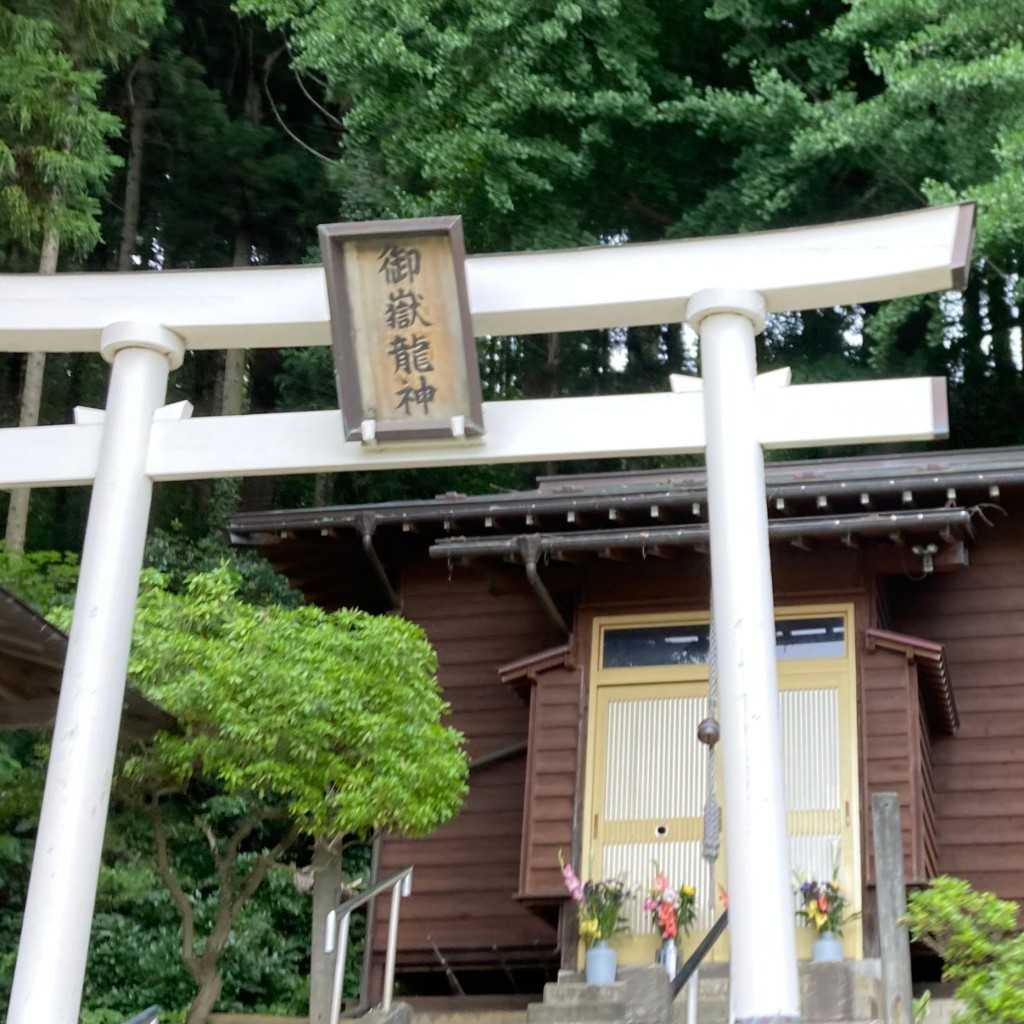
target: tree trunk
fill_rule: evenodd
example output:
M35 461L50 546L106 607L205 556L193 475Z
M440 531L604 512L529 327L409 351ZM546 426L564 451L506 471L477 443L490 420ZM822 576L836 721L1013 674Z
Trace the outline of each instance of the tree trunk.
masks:
M559 397L559 378L561 337L559 333L552 332L547 336L547 359L544 365L544 374L547 379L547 397ZM558 471L558 462L548 461L545 465L545 475L555 475Z
M244 412L245 390L246 351L242 349L228 349L225 354L220 411L220 415L237 415ZM237 267L252 265L251 253L252 247L248 232L241 228L236 235L233 265Z
M328 504L330 492L331 474L321 473L314 476L313 502L315 507L319 507Z
M324 950L325 927L328 913L338 905L341 885L341 854L332 851L328 843L317 839L312 858L314 873L310 978L309 1018L311 1024L328 1024L334 977L335 953L327 954Z
M27 357L19 420L19 427L29 427L37 425L39 421L45 365L45 352L30 352ZM26 543L30 488L12 490L7 517L5 544L9 550L23 551ZM45 234L40 256L39 274L56 274L59 251L59 238L55 230L50 227Z
M185 1020L185 1024L207 1024L208 1018L219 998L223 985L223 979L217 967L203 967L197 980L199 988L188 1010Z
M246 385L247 352L243 349L227 349L224 354L224 361L215 383L214 406L222 416L239 415L245 411L246 401ZM209 524L213 529L221 529L224 518L237 510L243 482L236 478L216 480L212 485ZM251 242L247 232L240 228L236 235L233 266L247 266L251 264Z
M150 110L151 90L147 74L146 60L143 56L136 64L127 86L130 117L129 142L121 234L118 256L118 271L129 271L133 269L138 239L141 200L142 172L146 135L146 128Z
M223 977L218 967L230 937L232 925L236 916L236 909L231 905L235 895L225 892L222 888L213 926L204 943L202 956L185 964L197 986L197 991L187 1012L185 1024L205 1024L219 997L223 986Z

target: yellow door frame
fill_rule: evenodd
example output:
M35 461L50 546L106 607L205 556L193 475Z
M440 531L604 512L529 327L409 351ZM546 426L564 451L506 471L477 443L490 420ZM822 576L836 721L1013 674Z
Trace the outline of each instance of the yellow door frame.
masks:
M841 854L839 868L839 882L850 901L850 914L858 914L844 928L845 955L856 960L862 957L860 819L854 606L850 602L777 606L776 620L842 616L846 640L841 658L779 660L779 691L821 689L825 679L838 690ZM598 855L604 840L597 802L602 793L606 751L595 740L607 734L600 691L628 694L632 688L638 699L649 697L658 685L672 684L674 694L706 693L708 670L707 664L665 665L605 669L602 658L606 631L614 629L708 624L707 613L655 613L596 616L593 626L589 681L589 691L581 869L586 877L601 870ZM650 962L655 937L639 936L636 942L619 942L622 962ZM798 957L808 958L815 934L811 928L797 926ZM790 834L808 824L807 812L790 813ZM649 881L646 877L627 880L633 889L642 891ZM716 876L724 879L724 838ZM727 955L727 940L716 946L717 959ZM688 834L694 823L681 820L677 824ZM700 936L692 935L683 947L693 947ZM702 904L707 899L706 890L697 894Z

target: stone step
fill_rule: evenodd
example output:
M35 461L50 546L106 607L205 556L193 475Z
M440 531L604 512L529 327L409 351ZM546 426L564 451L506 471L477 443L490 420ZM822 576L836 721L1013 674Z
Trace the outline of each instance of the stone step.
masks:
M545 984L543 995L543 1004L550 1005L602 1004L614 1003L625 1005L627 997L624 983L618 982L608 985L589 985L581 981L564 981Z
M963 1005L957 1000L950 997L940 997L932 996L928 1005L928 1010L925 1020L926 1024L951 1024L955 1013L963 1011Z
M528 1011L525 1007L520 1010L475 1010L413 1011L412 1024L528 1024Z
M621 1001L611 1001L605 1002L588 1000L576 1003L566 1002L555 1004L532 1004L528 1010L528 1024L617 1024L626 1020L626 1004Z

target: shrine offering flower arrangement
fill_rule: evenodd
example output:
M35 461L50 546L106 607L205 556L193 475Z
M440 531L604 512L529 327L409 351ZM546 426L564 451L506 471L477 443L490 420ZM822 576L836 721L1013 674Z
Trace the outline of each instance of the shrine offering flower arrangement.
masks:
M580 937L588 949L598 942L609 939L615 934L626 931L628 927L622 915L623 907L630 894L623 879L581 882L571 864L566 863L560 852L559 860L566 889L577 905Z
M651 915L652 924L663 940L679 941L682 934L688 933L696 917L696 896L694 887L687 885L677 888L672 886L668 878L655 862L654 868L655 873L642 908Z
M842 927L847 919L846 912L848 901L837 881L834 879L830 881L803 881L796 890L798 898L802 901L802 907L796 911L797 916L816 928L819 934L829 932L838 935L842 935Z

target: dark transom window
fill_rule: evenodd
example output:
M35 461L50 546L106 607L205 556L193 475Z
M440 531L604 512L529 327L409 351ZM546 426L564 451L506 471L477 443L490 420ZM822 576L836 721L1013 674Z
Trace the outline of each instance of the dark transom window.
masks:
M602 664L603 669L653 666L690 665L706 664L709 660L710 628L706 622L697 624L606 628L603 633ZM843 616L824 616L809 618L776 620L776 656L778 660L800 660L826 658L842 658L845 654L845 624Z

